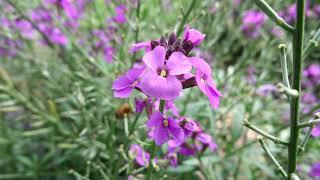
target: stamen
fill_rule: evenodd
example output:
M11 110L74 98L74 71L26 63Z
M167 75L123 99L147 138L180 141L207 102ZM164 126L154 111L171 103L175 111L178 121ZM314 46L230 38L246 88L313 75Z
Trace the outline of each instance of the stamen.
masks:
M167 74L166 70L162 69L160 73L160 76L165 77Z
M163 120L163 125L164 127L168 127L168 120L166 119Z

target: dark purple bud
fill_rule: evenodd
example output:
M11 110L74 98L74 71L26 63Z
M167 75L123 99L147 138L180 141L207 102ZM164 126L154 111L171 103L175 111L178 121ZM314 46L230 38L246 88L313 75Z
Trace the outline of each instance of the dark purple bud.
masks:
M151 49L152 51L155 47L159 46L159 42L155 41L151 41Z
M171 33L168 40L168 44L172 46L175 42L176 42L177 38L175 33Z
M187 40L189 41L185 41L182 45L182 49L183 48L186 54L187 54L193 49L193 45L191 41Z
M167 47L167 43L165 38L162 36L160 39L160 45L166 48Z
M182 83L183 89L189 88L192 87L197 86L197 83L195 77L191 77L193 78L190 78L186 80L183 82Z

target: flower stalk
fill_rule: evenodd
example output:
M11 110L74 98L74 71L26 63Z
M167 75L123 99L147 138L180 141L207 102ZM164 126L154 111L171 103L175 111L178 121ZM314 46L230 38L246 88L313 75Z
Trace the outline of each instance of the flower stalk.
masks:
M262 138L258 140L260 141L259 142L261 146L267 155L273 162L277 167L277 168L281 174L284 178L287 178L288 176L284 169L283 168L272 154L266 145Z
M252 124L247 120L245 118L244 122L244 126L245 126L259 134L264 137L272 141L277 144L288 145L289 145L289 143L280 139L280 138L273 136L263 131Z
M315 125L319 124L320 123L320 119L316 119L312 120L302 123L299 124L299 128L312 127Z
M177 36L179 36L182 32L189 16L193 8L195 7L197 0L192 0L191 4L190 4L186 13L184 15L183 13L183 18L179 25L177 32Z
M297 90L300 95L301 87L302 61L303 49L304 32L305 22L305 0L297 0L297 14L294 34L293 39L293 70L292 83L293 89ZM300 100L300 96L295 98L291 98L290 109L291 115L290 134L290 138L288 152L288 174L289 174L288 178L291 179L291 176L296 173L297 159L298 140L299 134L299 120Z
M298 153L296 154L300 155L301 153L305 151L305 146L310 138L313 127L309 127L305 135L305 136L302 141L298 148Z
M309 42L305 48L303 52L303 60L305 60L308 56L315 48L319 46L320 42L320 27L316 32L312 39Z
M272 21L285 30L290 33L292 33L294 32L294 28L290 25L272 9L268 3L263 0L255 0L256 5L268 16Z
M283 85L284 83L285 87L290 88L290 85L288 75L287 62L286 49L286 45L284 44L280 44L279 47L281 52L282 58L280 59L282 71L283 81Z
M152 164L152 160L153 160L157 150L157 144L156 146L155 142L152 142L151 152L150 157L148 170L147 174L147 178L148 180L152 179L152 174L151 176L153 169ZM165 104L165 100L160 100L159 110L163 115Z

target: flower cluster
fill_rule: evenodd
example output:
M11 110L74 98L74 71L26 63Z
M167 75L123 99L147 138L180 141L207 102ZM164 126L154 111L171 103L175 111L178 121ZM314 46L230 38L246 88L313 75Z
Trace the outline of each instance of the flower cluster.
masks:
M177 109L173 101L182 94L183 89L197 86L208 98L213 108L218 108L222 94L217 89L212 77L212 71L209 64L201 58L190 56L190 52L203 41L206 36L197 30L186 27L182 40L178 38L175 33L171 33L167 39L162 37L158 40L154 40L133 45L130 51L131 53L144 49L145 53L140 62L134 64L132 68L115 80L112 87L114 91L114 96L120 98L127 98L132 94L133 90L137 90L147 96L146 100L136 98L136 112L141 112L145 109L149 119L146 123L149 131L148 136L154 140L155 144L160 146L168 142L168 150L165 159L171 162L171 166L177 166L177 153L184 155L194 155L198 152L204 151L208 148L214 150L218 147L213 141L210 135L204 133L199 123L186 117L180 117ZM139 165L146 166L146 163L141 163L141 158L149 159L148 153L138 153L144 150L137 150L136 160ZM164 101L164 109L159 108ZM172 116L166 115L171 111ZM135 144L131 148L138 148Z
M96 56L103 54L105 60L108 62L112 61L116 50L113 45L115 43L121 43L121 37L116 35L118 29L117 26L127 23L126 15L127 11L127 7L123 4L115 6L113 15L105 18L106 26L100 24L99 29L94 27L90 30L91 34L82 31L81 26L81 21L86 19L85 12L89 3L95 3L91 0L79 0L75 1L65 0L43 0L41 4L32 9L27 15L29 19L22 18L19 14L15 12L15 8L9 4L1 1L0 4L4 6L5 13L0 15L0 21L4 28L12 31L14 30L20 33L21 37L25 39L41 43L47 45L55 45L65 47L71 42L69 37L65 34L64 29L74 36L76 42L82 45L86 45L90 47L89 53ZM17 44L16 40L12 40L7 37L1 38L0 47L2 53L0 55L3 56L15 55L16 53L9 52L9 46L12 52L14 49L12 44ZM23 42L20 40L19 45ZM109 2L108 6L112 6ZM95 38L91 38L93 34ZM1 39L7 39L4 41Z

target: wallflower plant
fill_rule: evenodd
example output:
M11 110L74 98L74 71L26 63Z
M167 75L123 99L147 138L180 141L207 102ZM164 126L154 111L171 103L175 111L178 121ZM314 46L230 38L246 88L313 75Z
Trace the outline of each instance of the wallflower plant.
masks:
M161 158L168 160L174 168L178 165L177 153L181 155L195 155L199 152L203 152L208 148L215 152L217 146L213 141L210 135L204 133L201 128L199 123L186 117L179 117L178 111L174 105L174 100L179 98L183 92L183 89L198 87L208 98L213 109L219 108L221 92L217 89L213 79L213 74L210 66L205 60L198 57L192 57L189 53L204 40L205 35L197 30L187 26L184 32L183 39L178 38L175 33L171 33L166 40L163 36L158 40L153 40L145 42L134 44L129 52L133 53L142 49L146 52L142 58L142 62L138 62L129 70L124 74L118 77L113 84L114 96L120 98L128 98L133 90L135 89L147 97L145 101L136 99L136 106L137 112L141 112L144 107L149 118L146 123L149 132L148 135L154 141L152 151L149 159L149 153L145 158L151 162L155 157L155 151L160 150L157 146L162 146L167 143L169 147L165 156ZM137 149L138 156L135 158L139 165L146 166L141 161L141 150ZM152 166L149 166L148 178L151 178ZM169 116L165 114L168 110L173 112L174 116ZM138 148L135 144L132 148Z

